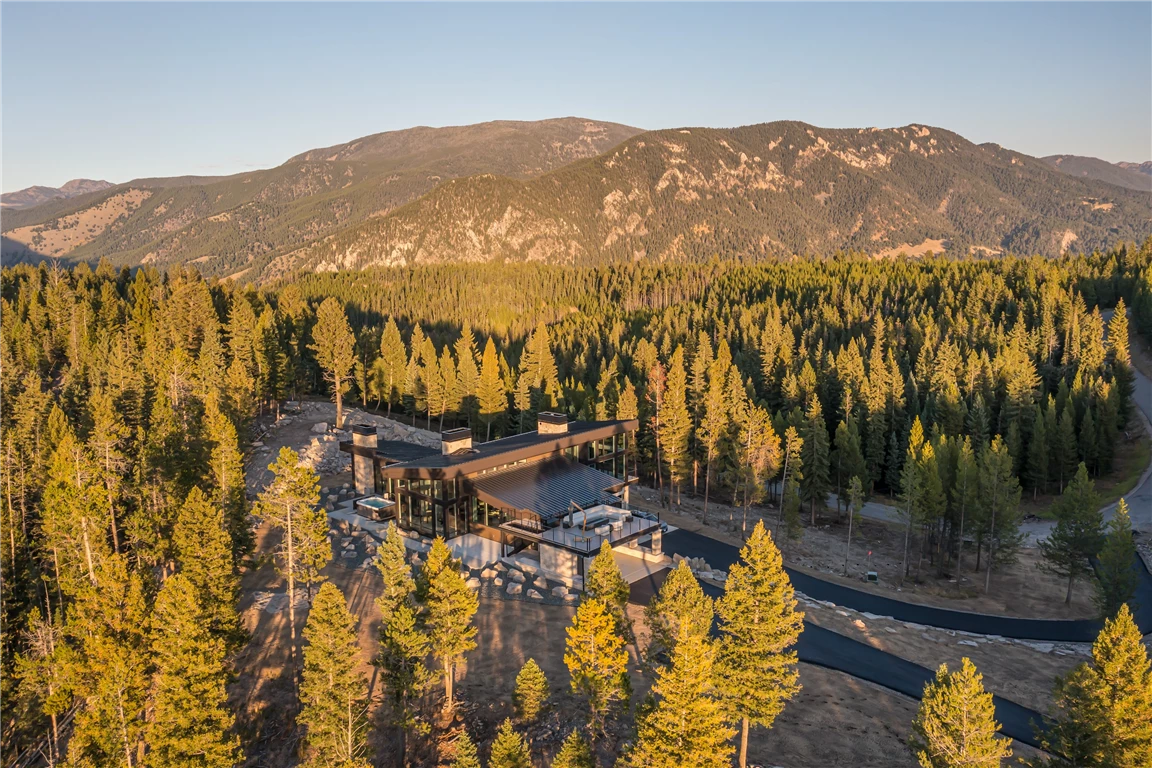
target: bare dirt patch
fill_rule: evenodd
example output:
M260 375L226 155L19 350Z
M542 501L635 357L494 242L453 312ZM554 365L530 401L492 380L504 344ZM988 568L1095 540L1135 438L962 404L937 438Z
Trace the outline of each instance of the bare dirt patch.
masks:
M900 256L917 257L923 256L931 252L937 254L943 253L946 249L946 241L939 239L928 239L917 245L906 243L880 251L875 254L875 258L892 258Z
M970 636L938 628L910 626L887 618L864 616L856 612L810 603L804 606L806 619L815 624L932 670L946 662L951 670L957 668L964 657L970 658L983 675L986 689L1017 703L1043 713L1049 711L1054 680L1088 658L1090 647L1086 644L1023 643L1009 640Z

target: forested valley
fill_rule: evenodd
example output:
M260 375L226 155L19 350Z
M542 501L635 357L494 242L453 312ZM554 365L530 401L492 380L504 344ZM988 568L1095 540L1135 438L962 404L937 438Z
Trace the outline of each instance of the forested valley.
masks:
M290 568L314 600L308 648L327 649L329 663L305 652L301 698L314 734L339 733L339 713L325 711L308 687L309 669L339 674L348 610L318 574L329 557L326 522L307 517L319 500L318 479L281 453L275 483L257 497L246 492L245 465L255 422L290 400L334 398L433 430L467 425L479 442L533 429L537 412L558 410L578 419L640 419L636 472L670 510L688 495L744 508L769 503L792 533L832 515L826 499L890 498L906 519L905 575L947 567L967 539L987 574L1016 555L1022 494L1057 493L1112 473L1116 447L1134 412L1128 323L1152 338L1152 240L1100 252L1056 258L875 259L853 254L770 263L620 264L585 268L522 264L463 264L310 274L258 287L202 277L192 268L11 266L0 272L0 340L2 573L3 741L7 752L46 739L52 751L66 720L72 733L57 760L77 765L180 765L193 736L199 765L240 765L246 746L225 698L232 660L247 641L238 620L239 573L253 566L254 527L296 507L316 535ZM438 573L431 569L412 588L426 601ZM347 749L339 764L362 766L363 752Z

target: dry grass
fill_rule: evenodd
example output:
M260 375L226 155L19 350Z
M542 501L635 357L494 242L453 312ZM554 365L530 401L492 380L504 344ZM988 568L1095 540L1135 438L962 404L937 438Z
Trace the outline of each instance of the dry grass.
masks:
M903 551L903 529L894 524L868 519L854 525L848 578L843 576L847 526L837 521L834 508L822 514L817 527L805 527L799 542L777 536L786 564L811 571L820 578L901 600L952 609L1009 616L1063 619L1090 618L1096 615L1089 590L1081 586L1074 592L1072 605L1064 605L1066 582L1038 570L1039 554L1036 549L1022 549L1016 563L993 570L990 593L984 594L984 571L976 575L974 554L965 555L959 588L950 567L940 576L926 555L918 583L913 575L900 584L900 574ZM739 546L743 511L711 501L705 523L700 501L683 496L683 504L674 511L661 512L669 524ZM757 506L749 511L748 530L762 517L770 529L776 525L776 510ZM631 496L633 504L655 511L655 493L635 488ZM878 571L879 584L863 582L862 575L870 570ZM913 540L909 562L914 575L917 563L917 542Z

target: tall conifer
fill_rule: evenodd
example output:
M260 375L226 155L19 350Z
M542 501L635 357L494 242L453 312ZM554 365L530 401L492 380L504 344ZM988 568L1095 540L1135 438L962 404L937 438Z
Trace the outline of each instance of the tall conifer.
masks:
M359 655L355 633L357 618L349 612L343 594L330 581L322 585L312 606L304 632L308 645L304 651L304 666L300 687L301 709L296 721L305 727L305 766L320 768L367 768L368 684L358 669Z
M788 649L796 643L802 630L803 613L797 611L794 590L783 568L782 558L762 522L758 522L751 536L742 548L739 561L732 566L725 584L725 594L716 602L720 623L720 636L716 667L716 682L728 721L740 724L740 766L746 765L749 725L770 727L785 705L799 690L796 652Z

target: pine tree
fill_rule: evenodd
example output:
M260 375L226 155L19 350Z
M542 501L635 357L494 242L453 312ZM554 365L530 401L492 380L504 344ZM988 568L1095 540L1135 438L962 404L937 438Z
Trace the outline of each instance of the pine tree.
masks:
M787 650L796 643L802 630L803 613L797 611L793 588L784 570L780 553L760 521L741 551L739 561L732 566L725 584L725 593L717 602L721 637L716 662L716 682L728 721L741 725L739 761L742 768L746 765L749 725L770 727L785 705L799 690L796 652Z
M124 765L135 768L144 737L145 723L143 718L149 686L146 632L148 615L142 579L128 570L126 557L113 555L97 564L93 582L81 581L68 617L67 634L78 651L75 665L69 665L69 687L83 705L78 709L68 747L69 762L78 765Z
M547 704L549 696L549 685L544 673L534 659L529 658L517 675L513 696L514 706L518 720L522 723L532 723L536 721L543 709Z
M1075 428L1074 408L1069 404L1063 409L1059 422L1059 436L1053 447L1058 459L1060 489L1062 493L1067 482L1074 475L1079 462Z
M392 407L400 402L404 390L408 353L394 318L390 316L381 335L380 354L373 365L373 374L374 388L378 398L387 401L387 412L390 417Z
M152 647L156 669L147 739L150 749L147 758L148 765L163 768L171 766L195 766L227 768L241 762L239 739L233 733L234 719L228 708L226 686L229 674L225 664L225 645L201 619L205 609L199 599L200 589L181 573L168 578L157 597L152 619Z
M486 342L482 358L478 389L480 417L486 428L485 440L491 440L492 426L505 415L508 406L506 389L500 374L496 350L493 342L490 337Z
M493 743L487 768L531 768L531 759L527 745L523 737L514 731L511 719L506 719L499 728L496 738Z
M850 413L846 419L841 421L836 431L835 438L835 454L833 463L835 467L835 488L837 496L837 507L839 511L844 490L850 482L850 478L855 477L865 478L867 474L867 469L861 449L859 432L856 425L855 417Z
M661 668L652 688L658 700L655 707L637 723L637 741L629 757L629 764L638 768L725 768L730 765L733 746L727 742L736 732L725 725L725 714L713 691L714 682L713 665L715 650L708 636L693 632L686 624L681 629L674 647L670 666Z
M905 525L903 556L900 574L900 584L908 574L908 557L911 534L914 523L920 517L924 502L923 474L920 470L920 454L924 444L923 429L918 415L911 428L908 446L900 476L901 505L900 513Z
M1117 426L1121 427L1127 423L1131 416L1135 377L1132 369L1128 346L1128 326L1123 299L1119 299L1109 326L1108 342L1113 378L1113 387L1116 397L1116 416Z
M1137 575L1133 568L1136 550L1133 538L1131 521L1126 500L1122 498L1118 501L1113 518L1108 523L1108 531L1098 557L1094 583L1096 590L1095 601L1102 617L1107 618L1114 616L1120 608L1134 598L1137 586Z
M959 591L962 581L962 561L966 521L975 509L978 502L979 480L979 468L972 449L971 438L965 437L957 453L955 479L951 495L953 509L958 513L956 584Z
M847 491L848 501L848 514L849 522L847 536L844 574L846 578L849 574L849 558L854 524L859 518L864 502L863 487L860 475L850 478Z
M98 467L101 480L107 496L107 506L114 553L120 553L119 531L115 512L117 508L125 473L130 463L123 450L129 435L129 430L115 404L113 397L108 392L100 392L93 397L91 408L93 424L87 443Z
M594 597L583 601L577 610L572 625L568 628L564 660L571 677L571 690L587 698L594 732L600 730L611 707L620 702L626 702L630 696L631 689L627 671L628 654L616 620L603 601Z
M298 455L285 445L279 452L277 461L268 467L274 474L274 479L261 494L255 509L255 514L283 532L276 554L280 571L287 578L290 640L290 661L295 681L296 669L296 581L308 575L307 559L301 557L301 553L318 552L321 538L330 558L331 548L326 535L326 516L324 523L325 530L321 533L313 521L316 514L314 508L319 502L318 478L315 472L299 465Z
M198 488L193 488L178 513L173 532L173 540L181 573L192 586L201 613L199 618L213 637L225 643L225 648L231 652L238 650L243 641L243 631L240 626L238 610L239 578L232 556L230 537L224 527L225 522L221 510L213 506Z
M670 657L682 628L686 626L691 634L707 635L711 631L715 610L711 598L705 595L687 562L682 560L668 575L657 594L645 608L646 621L650 634L650 642L647 654L650 660L665 656Z
M476 647L475 638L478 630L471 624L478 607L478 597L469 589L459 570L459 562L452 560L446 544L439 537L433 541L432 553L438 549L448 553L448 565L428 575L429 588L424 605L424 624L427 629L433 656L440 662L443 672L445 688L445 708L449 713L454 709L453 686L456 665L462 660L464 654ZM435 560L430 552L426 567Z
M476 746L469 735L465 727L456 743L456 747L455 756L451 764L451 768L481 768L481 764L479 758Z
M586 594L603 602L616 621L621 633L626 637L631 637L631 623L626 612L626 608L630 593L629 583L623 576L613 554L612 546L605 539L599 552L589 565L584 584Z
M407 551L404 543L405 539L397 525L390 525L384 539L378 547L376 561L376 566L382 577L383 586L375 601L381 616L382 622L386 623L391 615L401 604L409 601L415 590L415 583L411 568L407 560Z
M723 358L716 358L708 371L708 379L699 427L697 431L698 439L703 447L705 456L705 473L704 516L707 513L713 464L716 458L720 443L729 430L729 413L725 386L727 361Z
M381 606L382 610L378 655L374 662L381 671L381 681L387 695L390 722L397 727L400 742L397 750L401 763L405 761L407 754L408 733L417 723L415 703L431 682L432 676L425 662L429 649L429 638L417 619L417 613L410 597L416 588L409 573L407 590L402 596ZM386 597L382 594L377 604Z
M678 504L681 483L689 471L689 438L692 424L686 401L686 390L687 384L684 366L684 349L678 346L673 354L668 367L667 383L664 392L662 417L659 424L662 453L670 484L669 499L675 491Z
M1085 411L1081 422L1078 443L1081 462L1094 474L1098 474L1098 461L1099 451L1097 430L1093 416L1093 409L1089 407Z
M811 524L816 525L817 505L824 508L830 487L829 470L829 446L827 429L820 402L813 394L809 399L805 422L803 452L804 476L800 483L803 500L810 504Z
M1091 559L1099 552L1102 541L1102 515L1098 508L1099 500L1085 465L1081 463L1075 475L1055 505L1057 522L1051 534L1038 543L1044 560L1041 565L1042 569L1054 575L1069 579L1065 603L1070 605L1073 586L1076 579L1092 573Z
M304 667L300 687L301 709L296 721L305 727L305 766L352 768L367 768L368 690L367 682L357 668L359 652L356 643L357 618L349 612L343 594L330 581L321 586L312 607L303 633L309 644L304 651Z
M240 449L235 425L217 406L214 399L210 398L206 404L205 419L212 448L209 461L213 500L223 511L233 557L238 564L245 555L251 552L254 545L254 538L249 519L249 511L244 472L244 457Z
M16 683L14 700L31 713L47 717L50 723L48 753L49 765L60 758L60 717L72 706L73 696L67 685L68 663L71 651L65 642L64 628L59 610L55 616L42 616L38 607L33 605L27 616L27 628L22 634L24 651L15 656L12 675Z
M1043 413L1039 405L1035 405L1033 413L1033 434L1028 446L1027 473L1029 483L1032 487L1034 501L1040 491L1046 491L1050 458L1050 452Z
M988 543L988 558L985 575L985 593L989 590L992 567L998 563L1008 562L1015 556L1020 543L1018 506L1021 492L1018 479L1013 475L1012 458L1006 446L997 436L980 455L980 523Z
M590 746L580 734L578 730L573 729L566 738L560 750L552 761L551 768L594 768L594 761Z
M1042 747L1054 757L1037 762L1033 765L1060 768L1143 766L1152 764L1152 667L1140 633L1127 606L1123 604L1114 618L1107 619L1092 648L1092 660L1082 664L1066 676L1058 679L1054 693L1056 716L1047 722L1048 728L1039 734Z
M944 517L947 505L947 498L945 494L941 477L941 466L932 443L924 443L916 470L920 476L921 501L918 519L922 532L934 529ZM922 534L915 580L919 583L927 536Z
M940 768L999 767L1012 753L1010 740L998 736L999 725L994 718L993 695L984 691L981 676L969 659L963 658L959 670L949 673L946 663L940 666L933 681L926 684L913 728L910 744L922 768Z
M336 405L336 428L343 428L343 394L346 390L349 377L355 361L355 338L348 323L344 308L340 301L334 297L327 297L317 310L316 323L312 331L313 343L310 348L313 352L326 380L332 385L333 395Z

